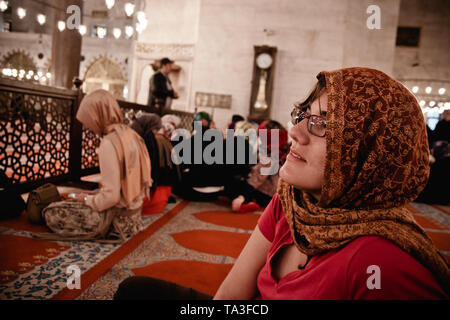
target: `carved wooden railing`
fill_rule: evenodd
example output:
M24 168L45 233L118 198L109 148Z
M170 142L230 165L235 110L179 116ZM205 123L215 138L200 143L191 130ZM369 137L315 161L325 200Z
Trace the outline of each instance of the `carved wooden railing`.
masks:
M32 84L10 79L0 78L0 170L4 170L21 192L27 192L47 182L59 184L71 181L77 182L83 176L99 172L98 161L96 150L100 143L99 137L83 127L75 118L76 112L83 96L80 88L81 81L74 82L77 90L70 90ZM162 114L160 110L150 109L146 106L123 101L118 102L124 113L127 121L131 114L140 110ZM186 112L172 110L168 113L178 115L181 119L180 127L191 130L193 114Z

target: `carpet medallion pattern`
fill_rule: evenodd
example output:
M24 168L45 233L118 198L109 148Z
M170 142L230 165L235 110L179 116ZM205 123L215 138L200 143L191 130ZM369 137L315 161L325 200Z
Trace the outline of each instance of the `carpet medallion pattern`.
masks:
M111 299L121 281L132 275L150 276L178 283L213 295L225 278L256 225L261 212L232 214L228 206L218 203L187 202L178 199L176 203L168 204L162 213L143 216L145 229L123 244L119 245L90 242L52 242L33 239L30 232L43 232L47 228L28 225L24 217L0 223L0 299L73 299L104 300ZM448 207L411 203L407 207L412 213L417 222L423 227L443 255L450 261L450 211ZM71 265L76 265L81 270L80 289L67 289L67 267Z

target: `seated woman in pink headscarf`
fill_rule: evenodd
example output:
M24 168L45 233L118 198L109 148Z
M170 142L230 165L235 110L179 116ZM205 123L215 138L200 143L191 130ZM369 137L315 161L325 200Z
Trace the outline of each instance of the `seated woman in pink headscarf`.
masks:
M141 211L144 197L149 195L149 189L152 183L150 158L144 141L135 131L123 123L123 114L115 98L108 92L104 90L97 90L85 97L80 104L76 117L84 126L101 137L101 141L98 151L101 179L101 189L96 194L80 193L75 198L78 202L59 202L52 205L43 212L47 225L56 234L47 234L46 238L62 240L101 240L115 238L123 241L143 229Z

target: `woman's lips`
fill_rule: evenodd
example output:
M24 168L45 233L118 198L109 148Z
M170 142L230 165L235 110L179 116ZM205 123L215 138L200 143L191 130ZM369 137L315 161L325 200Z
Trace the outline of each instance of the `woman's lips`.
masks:
M306 160L301 156L297 153L291 150L288 155L289 156L291 156L294 160L306 162Z

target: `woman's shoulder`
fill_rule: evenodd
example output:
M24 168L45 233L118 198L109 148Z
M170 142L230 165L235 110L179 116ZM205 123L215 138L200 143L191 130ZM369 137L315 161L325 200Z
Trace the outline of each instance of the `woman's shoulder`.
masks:
M283 216L284 218L284 214L280 198L279 197L278 193L275 193L271 201L267 207L266 206L266 211L268 207L272 213L274 217L275 221L279 221Z
M260 217L258 221L258 226L260 230L267 239L272 242L275 236L275 230L277 225L286 225L286 228L288 228L286 221L282 219L284 216L280 199L277 193L272 198L272 199L263 212Z
M389 266L389 268L399 270L406 266L409 270L413 269L417 270L422 269L426 270L424 266L410 254L402 249L393 242L382 237L371 235L359 237L349 243L345 248L348 253L350 258L349 262L350 264L361 263L368 263L377 264L385 266Z
M363 236L357 238L351 242L343 249L347 258L347 275L346 279L350 286L354 291L352 295L354 297L359 296L360 298L369 297L392 298L400 299L405 298L443 298L445 296L431 272L414 257L391 241L378 236Z
M114 146L113 147L112 136L111 134L108 134L104 136L103 137L100 141L99 148L99 152L109 150L113 150Z

